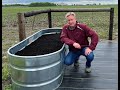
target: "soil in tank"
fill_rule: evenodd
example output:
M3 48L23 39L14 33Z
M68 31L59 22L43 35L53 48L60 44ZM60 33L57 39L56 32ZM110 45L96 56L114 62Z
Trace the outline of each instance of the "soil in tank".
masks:
M23 49L15 53L15 55L24 56L31 56L42 55L47 54L60 50L62 48L63 44L60 40L60 33L55 33L57 34L51 34L43 35L33 42L27 46Z

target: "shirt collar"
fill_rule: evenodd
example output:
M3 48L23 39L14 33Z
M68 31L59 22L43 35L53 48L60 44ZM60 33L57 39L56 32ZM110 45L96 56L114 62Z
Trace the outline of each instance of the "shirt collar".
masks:
M79 25L79 24L76 20L76 24L75 28L71 29L69 26L65 29L71 30L74 30L76 28L82 30L83 30Z

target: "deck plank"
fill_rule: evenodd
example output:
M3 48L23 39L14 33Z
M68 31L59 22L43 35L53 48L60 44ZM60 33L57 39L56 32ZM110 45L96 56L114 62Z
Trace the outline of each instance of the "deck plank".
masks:
M94 52L95 55L94 60L92 63L92 72L90 73L85 73L84 68L85 70L85 64L86 60L84 56L82 56L79 58L79 62L80 66L78 68L74 68L74 66L73 65L67 66L64 72L64 76L63 81L59 88L56 90L118 90L118 44L117 42L113 42L108 40L109 41L103 41L99 42L97 46L95 51Z

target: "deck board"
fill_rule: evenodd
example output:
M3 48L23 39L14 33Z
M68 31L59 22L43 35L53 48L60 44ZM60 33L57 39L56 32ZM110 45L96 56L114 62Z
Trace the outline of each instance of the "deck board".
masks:
M118 43L113 41L105 40L107 41L100 41L97 46L95 51L94 52L95 55L94 60L92 63L92 72L90 73L85 73L84 68L85 70L85 64L86 60L84 56L82 56L79 58L79 62L80 66L78 68L74 68L74 66L73 65L67 66L64 72L64 77L62 83L58 89L56 90L118 90Z

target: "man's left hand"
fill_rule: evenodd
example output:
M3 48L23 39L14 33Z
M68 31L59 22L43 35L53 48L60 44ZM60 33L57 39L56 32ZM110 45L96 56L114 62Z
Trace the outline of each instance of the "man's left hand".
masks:
M88 46L85 51L85 55L89 55L92 51Z

